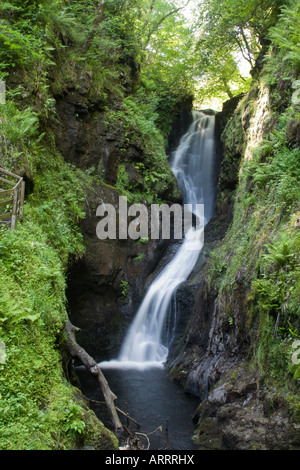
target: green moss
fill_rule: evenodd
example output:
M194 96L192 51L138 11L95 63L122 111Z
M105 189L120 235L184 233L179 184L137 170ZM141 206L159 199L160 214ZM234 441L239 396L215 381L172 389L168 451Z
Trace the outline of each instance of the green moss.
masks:
M172 199L180 198L179 193L175 179L169 165L165 151L165 143L162 134L158 129L156 125L157 114L152 103L143 102L140 96L138 94L124 98L122 107L118 110L110 110L107 114L107 124L111 126L117 126L121 128L124 135L124 145L122 155L118 167L118 174L116 186L127 197L129 202L139 202L146 199L150 203L154 202L158 203L169 198ZM139 160L132 161L132 157L128 155L129 147L133 147L139 149ZM132 177L129 173L136 173L136 177Z
M56 336L50 334L48 329L41 320L37 322L21 322L17 325L8 327L5 322L1 328L0 335L6 346L6 362L1 367L0 374L1 386L0 449L5 450L68 450L89 441L89 436L94 432L98 434L100 448L102 439L106 447L115 448L115 441L107 430L98 422L91 417L91 413L78 398L81 394L63 378L61 359L61 354L56 341Z

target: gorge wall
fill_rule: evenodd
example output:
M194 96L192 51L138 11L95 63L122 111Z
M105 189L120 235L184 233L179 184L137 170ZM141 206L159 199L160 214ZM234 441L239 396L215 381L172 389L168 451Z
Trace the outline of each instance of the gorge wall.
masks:
M285 370L275 365L272 374L265 373L258 357L266 336L276 343L271 327L266 328L260 315L254 286L259 276L258 263L266 243L276 236L274 228L285 230L290 220L290 212L285 216L283 205L278 216L272 200L268 217L255 213L255 199L264 206L264 197L249 179L260 169L265 157L257 162L252 156L277 126L279 116L272 113L276 93L263 84L259 70L247 95L241 95L225 103L222 112L216 114L216 151L218 158L217 178L218 194L215 216L205 228L205 245L193 273L177 292L179 312L178 326L167 364L171 377L185 388L186 392L198 396L200 404L194 416L197 427L196 439L202 449L293 449L299 447L299 428L297 422L297 409L291 396L291 391L297 386L287 365ZM82 329L77 339L94 356L100 358L111 356L118 352L122 340L151 280L172 255L173 245L166 241L152 241L142 242L112 240L103 242L96 238L96 208L102 202L111 203L117 208L120 191L117 186L120 165L124 164L134 188L145 188L143 177L135 168L145 159L143 149L131 142L125 142L123 129L119 125L105 126L105 113L95 109L94 104L78 123L78 113L82 96L72 94L72 99L68 94L59 101L58 108L70 139L60 146L60 134L55 130L57 141L67 159L86 170L91 167L105 176L102 181L86 194L86 216L81 226L87 247L84 257L70 268L68 287L69 313L72 322ZM179 137L189 125L189 106L179 114L170 137L168 153L175 149ZM182 202L172 175L168 172L165 186L160 193L161 199L170 202ZM293 118L289 118L289 129L297 127ZM287 392L282 384L286 380L292 388ZM261 355L263 361L270 361L265 350ZM274 313L267 312L274 323ZM287 100L283 112L290 106ZM276 92L283 86L279 81ZM126 160L122 150L126 146ZM285 351L285 362L290 358Z

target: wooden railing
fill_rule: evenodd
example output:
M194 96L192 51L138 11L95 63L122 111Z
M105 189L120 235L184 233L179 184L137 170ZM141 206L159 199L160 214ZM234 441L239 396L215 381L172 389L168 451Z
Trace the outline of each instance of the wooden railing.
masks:
M0 168L0 225L5 224L13 230L16 228L17 220L23 217L24 205L25 183L22 177L19 176L4 169Z

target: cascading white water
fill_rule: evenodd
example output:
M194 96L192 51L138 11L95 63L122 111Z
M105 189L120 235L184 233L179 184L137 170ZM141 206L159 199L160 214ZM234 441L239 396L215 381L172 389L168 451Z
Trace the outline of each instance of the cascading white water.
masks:
M206 115L197 111L193 111L193 121L187 132L182 138L172 160L171 165L172 170L178 182L178 185L182 192L185 204L204 204L205 208L205 224L209 221L213 214L215 199L215 191L214 173L215 169L214 152L214 139L215 117Z
M118 360L102 362L100 367L111 366L142 368L157 366L162 367L167 358L169 345L163 336L163 331L170 308L171 302L178 286L186 280L194 268L203 245L203 227L190 229L175 256L156 278L150 286L123 343ZM187 132L182 138L178 147L172 158L171 167L184 197L184 204L192 204L196 209L196 204L204 204L204 222L207 223L213 214L215 194L215 187L213 179L214 163L214 116L208 116L194 110L193 115L193 122Z

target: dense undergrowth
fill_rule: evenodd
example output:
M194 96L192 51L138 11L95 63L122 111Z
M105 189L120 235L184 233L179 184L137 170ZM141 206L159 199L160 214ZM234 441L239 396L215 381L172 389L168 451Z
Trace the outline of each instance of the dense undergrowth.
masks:
M64 57L71 73L82 60L78 49L86 35L89 22L80 22L74 15L76 5L63 8L61 2L14 2L1 3L0 24L1 44L0 48L1 78L6 80L7 86L6 104L0 106L0 166L26 176L27 187L24 219L13 233L0 226L0 336L2 347L0 378L0 448L12 450L35 449L70 449L87 443L95 448L113 448L117 446L115 438L108 432L88 409L77 390L71 387L63 370L64 341L64 325L68 314L65 294L67 269L70 260L78 258L85 250L78 223L84 215L84 197L86 188L91 184L88 176L65 162L55 147L54 140L47 127L47 119L54 114L54 100L50 86L49 76L52 70ZM112 83L114 72L112 65L106 69L107 75L98 77L96 87L100 94L103 87L99 83ZM67 85L65 75L57 73L53 87L62 89ZM74 49L64 47L65 42L73 42ZM93 16L91 11L87 19L91 20ZM99 65L96 72L102 71Z
M26 197L24 220L19 222L14 232L0 228L0 287L1 291L0 306L0 337L5 346L5 360L1 366L1 389L0 449L67 449L84 443L86 439L96 447L113 447L113 441L105 429L100 426L83 402L79 403L76 390L69 385L62 368L64 352L64 326L67 316L65 291L66 285L66 273L70 257L79 257L85 250L77 222L84 216L84 190L89 184L88 177L64 162L51 141L44 137L39 140L36 114L31 110L20 111L13 102L9 101L6 106L1 107L1 165L14 170L26 167L34 183L34 191Z

